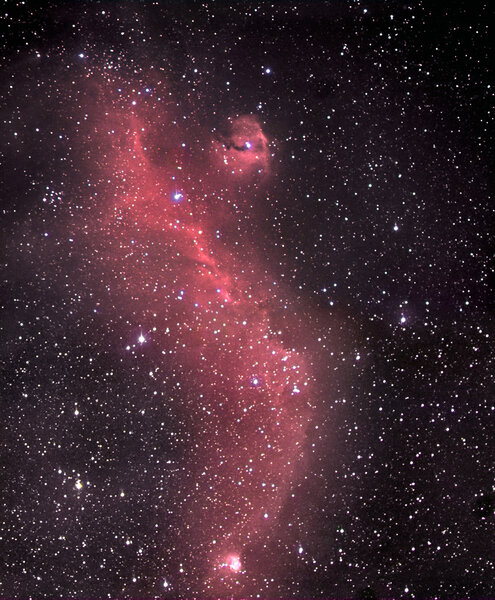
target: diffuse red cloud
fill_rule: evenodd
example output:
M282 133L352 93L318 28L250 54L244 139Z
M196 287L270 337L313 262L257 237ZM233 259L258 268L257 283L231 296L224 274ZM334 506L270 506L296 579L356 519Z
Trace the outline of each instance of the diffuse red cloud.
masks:
M216 216L218 189L223 188L223 221L230 219L234 230L238 213L225 214L237 199L224 197L243 192L230 185L230 178L247 177L251 183L269 168L269 143L258 121L250 115L231 120L228 136L210 141L213 167L202 172L205 163L192 152L186 165L183 146L188 147L187 132L174 132L177 146L168 145L166 155L151 155L149 148L155 138L151 127L158 114L136 112L130 116L114 110L113 119L121 118L120 132L125 141L107 153L107 174L115 183L115 199L106 228L114 239L112 261L121 278L119 292L137 299L144 321L154 325L154 343L173 350L177 362L190 374L184 385L195 399L189 411L194 440L189 472L190 484L181 505L173 535L178 540L172 557L184 579L175 584L190 593L209 595L239 594L257 576L244 568L243 556L247 548L273 530L301 457L306 431L312 415L311 392L313 377L308 355L287 341L286 331L295 323L287 306L288 291L269 279L255 250L227 247L218 237Z

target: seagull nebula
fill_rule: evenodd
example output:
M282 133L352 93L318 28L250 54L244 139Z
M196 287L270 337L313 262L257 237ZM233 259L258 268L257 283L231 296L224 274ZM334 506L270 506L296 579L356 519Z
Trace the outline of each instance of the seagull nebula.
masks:
M179 512L178 536L183 547L173 558L187 574L188 584L195 593L230 595L259 576L259 567L244 567L244 557L271 535L304 457L307 430L315 417L315 360L313 343L288 289L270 275L249 225L257 210L245 189L270 176L270 144L258 120L250 115L230 119L228 144L213 139L201 145L209 133L179 127L165 107L148 106L125 113L112 103L99 127L104 139L95 141L106 158L99 163L105 184L112 189L100 227L90 234L106 238L102 260L119 276L109 296L123 316L131 303L138 303L145 332L140 340L162 349L152 377L159 379L171 363L182 373L181 393L189 396L187 414L191 437L184 500ZM147 150L160 142L165 139L166 149L155 156ZM102 98L109 98L106 81L101 87ZM113 127L110 144L104 134ZM247 232L237 226L245 219ZM225 241L218 231L226 231Z
M487 598L495 596L492 548L495 496L493 462L493 217L490 196L493 96L489 65L488 5L415 2L152 2L6 2L0 110L2 276L0 280L2 413L0 439L0 599L174 599Z

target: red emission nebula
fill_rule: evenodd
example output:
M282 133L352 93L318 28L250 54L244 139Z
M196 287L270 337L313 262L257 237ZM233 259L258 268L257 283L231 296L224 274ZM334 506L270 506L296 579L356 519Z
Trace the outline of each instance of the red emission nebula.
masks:
M316 357L322 343L308 323L308 315L280 276L270 275L260 238L258 221L265 218L263 204L272 179L271 166L277 151L258 119L250 115L233 117L223 122L224 132L207 130L192 119L183 119L176 104L160 102L160 83L156 83L151 99L138 94L109 102L105 89L107 109L100 110L96 135L100 181L107 200L100 234L107 241L102 259L112 300L139 335L143 352L152 347L161 357L151 374L157 382L174 373L177 381L177 408L187 423L186 472L182 475L173 511L176 521L162 547L171 571L183 580L170 581L174 589L205 596L255 594L264 567L256 558L257 551L281 536L287 525L280 522L282 509L309 458L305 449L309 431L318 422Z

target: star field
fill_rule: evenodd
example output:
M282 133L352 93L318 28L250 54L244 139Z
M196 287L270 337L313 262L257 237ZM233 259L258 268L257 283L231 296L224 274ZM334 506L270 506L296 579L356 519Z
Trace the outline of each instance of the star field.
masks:
M491 191L493 93L487 3L377 2L93 2L7 2L4 8L0 97L2 182L1 372L0 497L0 598L488 598L495 595L494 545L493 214Z

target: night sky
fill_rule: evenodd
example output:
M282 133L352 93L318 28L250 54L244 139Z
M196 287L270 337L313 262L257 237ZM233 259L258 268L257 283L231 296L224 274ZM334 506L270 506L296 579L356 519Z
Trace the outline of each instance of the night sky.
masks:
M494 12L489 3L364 1L290 2L27 2L3 3L0 98L1 240L0 598L486 598L495 597L495 468L493 212L491 194L493 88L488 23Z

